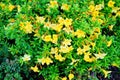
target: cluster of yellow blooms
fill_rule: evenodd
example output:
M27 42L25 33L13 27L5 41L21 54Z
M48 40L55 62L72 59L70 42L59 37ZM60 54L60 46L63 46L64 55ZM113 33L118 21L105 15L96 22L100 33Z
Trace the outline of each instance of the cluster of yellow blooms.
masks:
M53 44L58 44L58 40L60 35L59 33L62 31L66 32L67 34L71 34L70 33L75 37L80 38L84 38L86 37L86 33L82 30L80 29L74 30L73 26L72 25L73 20L69 18L64 19L63 17L58 17L58 19L57 23L53 23L48 20L46 23L46 18L41 16L37 16L36 19L36 23L39 23L44 25L44 28L52 29L52 30L56 31L56 34L49 35L51 34L45 34L41 36L38 31L38 29L33 30L33 24L32 26L31 22L22 22L19 24L20 28L20 30L24 31L26 34L34 32L36 37L40 38L41 37L43 41L48 42L55 43ZM93 41L98 38L98 37L101 33L100 29L102 29L98 27L94 28L89 37L91 41L92 42L87 42L82 44L82 46L78 46L76 55L77 54L79 56L84 55L84 56L83 60L87 62L91 62L95 61L99 59L103 59L107 54L99 52L95 54L93 54L89 51L96 46L96 43ZM52 47L50 52L49 56L44 56L46 57L39 58L37 62L42 64L43 65L49 65L54 62L53 61L52 58L54 58L59 61L61 62L66 60L66 57L61 53L65 53L68 54L74 50L73 46L72 45L72 40L70 39L64 38L63 41L60 42L60 47ZM97 20L102 23L104 22L103 20L99 18L99 16L100 12L99 12L103 7L104 9L104 4L99 4L94 6L93 4L89 6L89 12L88 14L92 16L92 20ZM58 5L57 1L50 1L49 7L51 8L58 7ZM70 6L66 4L62 4L61 10L62 9L68 11L70 8ZM114 6L115 2L111 1L108 2L108 7L115 8ZM24 61L28 61L30 60L30 56L28 55L24 55L23 60ZM35 72L39 72L39 70L37 66L33 66L35 67L31 67L31 71L32 70ZM70 73L68 76L69 80L72 80L74 78L74 74ZM110 47L112 43L112 40L108 41L107 42L107 46ZM111 72L106 72L105 70L102 71L105 73L105 77L106 77L108 73L110 73ZM10 11L14 8L11 4L10 6ZM63 77L62 80L67 80L67 77ZM110 30L112 30L113 26L109 26ZM118 11L119 10L115 11L118 12Z
M68 76L69 80L72 80L74 78L74 74L70 73ZM64 77L60 80L67 80L67 77Z
M96 5L95 6L93 2L89 7L89 11L88 14L92 16L92 20L94 21L97 20L101 23L103 23L103 20L99 18L100 12L98 12L104 8L104 3ZM112 8L112 12L116 13L116 16L114 17L120 16L120 10L119 12L120 8L114 6L115 2L111 0L108 2L108 7Z
M56 46L55 48L51 48L51 50L50 54L54 55L55 59L61 62L65 60L65 57L62 57L62 55L57 53L60 53L58 52L58 48Z
M57 24L52 23L50 22L46 22L44 23L44 27L47 27L49 30L50 28L58 32L60 32L62 29L64 24L66 27L64 27L68 29L72 24L72 19L67 19L69 18L64 19L61 17L59 17L58 22ZM63 30L64 30L64 29L63 28Z
M50 53L49 51L47 55L37 58L36 61L36 65L31 67L30 69L35 72L40 72L41 68L37 66L39 65L41 66L46 65L50 65L54 63L54 61L63 62L68 60L66 59L70 59L71 61L70 65L76 66L80 59L76 59L72 56L75 54L78 57L84 56L83 57L81 60L83 60L88 63L96 62L97 61L101 59L104 59L107 54L108 53L104 53L100 48L100 51L97 47L96 39L100 39L98 38L101 37L101 32L102 26L94 26L91 24L90 23L91 28L90 33L86 31L83 30L85 29L77 28L75 29L73 25L74 23L74 19L72 19L71 16L69 17L62 13L63 14L59 13L62 15L58 15L56 19L52 21L50 16L48 15L43 16L39 16L35 14L36 17L35 18L31 16L30 15L30 20L32 17L32 20L27 21L26 17L23 13L22 19L25 19L19 23L19 30L24 32L26 35L29 34L33 33L35 38L40 39L42 39L43 43L48 43L53 44L50 48ZM115 6L116 5L115 0L109 0L107 4L107 5L104 4L104 2L100 4L95 5L93 1L89 4L88 11L84 12L89 19L91 19L91 22L97 21L101 25L103 25L107 23L107 20L104 19L104 13L102 13L102 10L106 5L111 11L110 15L109 13L109 17L111 17L112 13L115 13L115 16L112 16L112 17L117 18L115 17L120 16L120 8ZM50 11L55 9L59 9L63 11L68 12L71 10L71 5L70 5L66 3L58 3L57 0L50 0L50 1L47 6L47 11L50 12ZM0 2L0 7L2 10L6 10L5 9L9 12L15 11L13 10L17 8L18 14L19 17L19 12L22 16L22 13L20 13L22 9L23 8L19 5L14 5L10 3L7 5L2 2ZM74 72L69 72L69 74L67 76L59 78L62 80L73 80L74 78ZM25 62L27 62L31 60L31 55L27 54L25 54L21 59ZM103 40L108 48L110 47L113 41L112 39L107 40ZM105 79L110 72L111 74L111 71L108 71L104 69L102 69L100 70L104 73ZM74 45L74 39L81 39L82 42L77 44L77 47L75 43L75 48ZM114 25L110 24L112 25L108 25L108 29L111 31L113 31L113 29ZM44 33L45 34L40 33L40 29L43 28L48 31L42 33ZM16 22L15 21L15 19L11 18L9 21L12 23ZM13 30L14 28L14 26L10 27L12 28L6 27L5 30L9 29ZM28 10L32 9L31 8L31 6L27 6ZM97 48L99 50L94 53L94 50ZM49 30L51 30L54 32L50 34ZM68 37L65 36L66 34L71 36ZM118 65L114 64L112 64L116 66ZM91 70L92 68L88 69ZM77 18L75 19L76 21L77 19ZM70 54L70 58L69 56Z
M118 7L116 7L114 6L115 2L111 0L108 2L108 7L112 8L112 12L117 14L116 15L115 17L120 16L120 10L119 12L120 8Z
M17 6L15 6L11 4L10 3L7 7L4 3L0 2L0 7L1 5L2 9L8 8L9 11L11 11Z
M73 50L73 47L71 45L71 40L65 39L62 43L61 47L60 45L60 50L59 51L63 53L68 53Z
M58 2L56 1L50 1L50 2L49 6L47 10L50 11L50 8L57 8L58 6ZM62 10L69 11L70 7L70 5L63 3L61 7Z
M51 35L43 35L42 38L45 42L51 42L57 44L58 39L58 35L57 34L53 34L52 38Z
M31 23L32 22L27 22L29 21L25 22L22 22L19 24L20 28L20 30L22 30L26 33L32 33L33 29L33 27Z
M85 35L85 32L81 30L76 30L78 31L73 32L74 36L77 36L79 38L83 37L84 39Z
M11 4L8 6L10 12L11 11L15 8L15 6Z
M50 1L50 4L49 5L51 8L58 7L58 2L56 1Z
M43 57L42 59L38 59L39 64L40 63L42 63L43 66L45 64L50 65L48 64L52 63L54 62L50 59L52 58L47 57L45 58Z

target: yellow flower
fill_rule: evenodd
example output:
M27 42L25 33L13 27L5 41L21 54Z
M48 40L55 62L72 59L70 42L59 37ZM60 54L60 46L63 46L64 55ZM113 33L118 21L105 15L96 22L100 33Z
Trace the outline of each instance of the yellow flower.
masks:
M43 34L42 39L46 42L48 42L52 40L51 35L46 35L44 36Z
M51 42L57 44L58 39L58 35L57 34L53 34L53 36Z
M74 78L74 74L70 73L68 76L69 80L72 80Z
M69 46L68 49L69 51L73 51L71 50L75 49L71 46Z
M42 63L43 66L46 62L44 57L40 59L37 59L38 64L39 63Z
M23 61L29 61L31 59L30 56L31 55L25 54L23 58L22 56Z
M95 17L99 15L99 11L94 10L92 13L92 16Z
M97 59L88 52L84 54L84 60L87 62L92 62L96 60Z
M68 46L60 46L60 48L59 52L61 52L65 53L69 52L67 49Z
M67 80L67 77L64 77L60 80Z
M32 30L33 25L32 27L31 22L26 22L25 25L26 25L25 28L25 32L28 33L32 33L33 29Z
M70 19L66 18L64 21L65 26L68 27L71 25L72 25L72 19Z
M62 25L64 24L64 19L61 17L59 17L58 22L61 26Z
M90 42L90 45L94 48L96 44L94 42Z
M52 63L54 62L50 59L52 58L47 57L45 58L45 62L48 66L51 62Z
M31 23L32 22L27 22L29 21L25 22L22 22L18 25L20 25L20 30L22 30L26 33L32 33L33 29L32 27L33 27Z
M109 30L111 30L112 31L114 26L113 25L109 25L111 26L108 26Z
M111 71L107 71L103 69L102 70L104 74L105 79L107 77L110 72L111 74Z
M95 10L101 10L103 6L101 5L103 4L100 4L95 6Z
M59 32L60 32L63 27L63 25L59 24L55 24L57 25L53 25L51 28L56 31Z
M112 38L111 40L107 42L107 47L110 47L112 43Z
M47 27L48 29L52 27L50 26L53 25L49 22L45 22L44 25L44 27Z
M31 71L32 70L35 72L39 72L37 65L33 67L31 67Z
M83 49L80 48L80 46L77 50L77 54L80 55L84 54L83 53Z
M98 38L99 34L97 33L93 33L95 34L90 35L90 39L93 40Z
M70 26L68 27L63 28L64 31L69 34L75 31L72 30L72 26Z
M98 52L100 53L96 54L94 54L97 59L102 59L108 54L102 53Z
M52 58L47 57L45 58L43 57L42 59L38 59L38 63L42 63L43 66L45 63L48 65L51 63L52 63L54 62L50 59Z
M24 27L25 26L24 22L20 22L19 26Z
M118 10L120 10L120 8L116 7L113 7L112 9L112 13L117 13Z
M91 12L95 10L95 6L94 5L90 5L89 8L89 9Z
M67 45L71 45L71 41L73 40L69 39L64 39L64 42L63 40L62 45L69 46Z
M115 2L111 0L108 2L108 7L114 7Z
M62 54L56 54L55 57L55 59L60 61L61 62L65 60L65 58L60 55Z
M96 28L94 28L94 32L99 34L100 32L100 28L98 27Z
M61 9L68 11L70 7L69 5L63 3Z
M58 54L58 48L56 46L55 48L51 48L51 52L49 53L54 54Z
M85 32L81 30L76 30L78 31L74 32L74 35L78 37L78 38L85 37Z
M83 52L89 51L91 49L89 45L83 45Z
M45 20L45 18L43 17L36 16L36 22L41 23L43 24Z
M64 45L60 46L60 50L59 51L63 53L67 53L73 50L73 47L71 46L67 47L69 46L62 46Z
M11 11L16 7L14 5L10 4L8 7L9 11Z
M116 18L118 16L120 16L120 12L119 10L116 14Z
M58 5L57 1L50 1L50 6L51 8L58 7Z

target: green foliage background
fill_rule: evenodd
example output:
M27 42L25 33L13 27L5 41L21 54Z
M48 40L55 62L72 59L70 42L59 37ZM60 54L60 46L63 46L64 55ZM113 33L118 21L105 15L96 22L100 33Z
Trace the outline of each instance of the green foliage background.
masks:
M41 76L42 76L47 80L59 80L63 77L68 76L68 75L71 71L73 72L75 76L74 80L86 80L92 78L88 76L91 74L88 70L91 66L92 70L95 74L100 73L102 73L101 68L108 70L110 65L115 64L119 69L120 65L120 16L115 17L116 13L112 13L112 9L106 5L110 1L108 0L93 0L95 4L96 5L101 4L104 2L105 6L100 12L104 14L104 16L100 16L100 18L104 20L104 24L101 24L97 21L91 21L91 16L86 15L88 14L82 14L90 9L88 9L91 0L58 0L56 1L60 4L58 8L53 8L49 12L46 10L50 1L51 0L1 0L0 3L1 4L5 4L5 8L2 9L1 5L0 6L0 79L3 80L14 80L12 79L20 80L24 79L25 78L31 80L35 80ZM95 61L96 62L89 63L84 61L83 59L83 55L78 57L75 51L70 53L70 55L65 55L67 56L67 60L60 62L54 59L52 64L48 65L43 65L42 68L39 73L35 73L31 70L30 69L31 66L35 66L37 63L36 59L38 58L42 58L44 54L49 52L51 47L60 46L60 44L45 43L42 39L43 38L34 37L34 33L26 34L22 31L19 28L20 21L21 22L31 21L32 24L34 24L34 28L38 27L34 23L36 15L41 16L43 16L47 18L52 22L57 22L57 18L59 14L60 15L64 18L69 18L73 19L73 23L72 26L73 26L75 30L80 29L84 31L85 33L90 34L91 31L93 31L93 28L100 27L101 36L99 34L99 38L95 40L96 44L96 46L92 53L99 52L99 48L100 49L105 53L107 54L104 59ZM64 38L72 39L73 45L72 45L76 50L83 40L89 40L89 38L84 39L82 38L74 38L71 34L67 34L61 31L60 34L64 34L59 38L59 42ZM48 34L53 34L58 33L52 30L49 30L45 28L41 28L39 31L39 35L44 35L45 31ZM70 5L71 6L69 11L64 11L60 9L59 8L62 4L63 3L65 3ZM19 13L17 8L16 6L12 11L9 11L9 7L8 7L10 4L15 5L19 5L21 6L21 10ZM29 62L25 62L21 59L26 53L30 55L31 55L31 59ZM71 57L79 60L78 64L76 66L74 65L70 65L71 61ZM107 41L111 40L112 38L112 45L109 47L107 47L105 41ZM115 5L116 7L120 7L120 0L113 0L115 1ZM113 29L112 31L107 27L110 25L114 25ZM44 26L42 24L38 24L39 28ZM16 20L13 22L11 22L11 18L12 19ZM24 78L22 74L25 74ZM40 67L40 65L37 66ZM93 76L96 77L96 75Z

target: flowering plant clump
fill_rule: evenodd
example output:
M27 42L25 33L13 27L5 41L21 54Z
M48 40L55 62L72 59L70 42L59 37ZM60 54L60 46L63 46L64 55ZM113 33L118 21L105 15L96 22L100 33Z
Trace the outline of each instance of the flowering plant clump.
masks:
M37 78L40 80L81 80L93 79L97 78L97 74L101 74L101 76L105 76L102 78L109 78L112 71L108 68L111 66L120 67L120 46L119 48L120 42L119 40L120 36L120 0L105 0L107 1L101 0L26 0L14 0L16 1L8 0L2 1L0 3L0 32L1 30L0 38L2 45L6 44L10 55L11 54L15 59L16 57L22 68L25 64L27 67L27 74L33 73L36 76L32 77L26 75L26 78L32 80L37 80ZM91 76L91 72L95 74Z

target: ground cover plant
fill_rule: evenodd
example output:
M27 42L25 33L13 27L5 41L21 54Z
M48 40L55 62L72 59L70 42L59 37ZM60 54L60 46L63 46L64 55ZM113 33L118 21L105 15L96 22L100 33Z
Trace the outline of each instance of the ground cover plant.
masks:
M0 80L120 80L120 45L120 0L0 0Z

